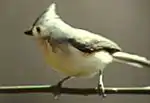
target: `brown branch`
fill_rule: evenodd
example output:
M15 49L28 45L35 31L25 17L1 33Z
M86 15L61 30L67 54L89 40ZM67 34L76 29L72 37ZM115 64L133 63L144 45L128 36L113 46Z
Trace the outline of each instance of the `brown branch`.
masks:
M49 85L29 85L25 86L1 86L0 89L0 93L5 93L6 95L6 93L10 94L15 93L51 93L55 94L56 90L57 89L59 89L55 86ZM146 87L127 87L129 88L121 87L107 87L105 88L106 92L106 94L142 94L146 95L150 94L150 86ZM60 88L59 91L62 95L63 92L63 94L80 95L93 95L98 93L97 90L98 89L90 88L68 88L62 87L64 88Z

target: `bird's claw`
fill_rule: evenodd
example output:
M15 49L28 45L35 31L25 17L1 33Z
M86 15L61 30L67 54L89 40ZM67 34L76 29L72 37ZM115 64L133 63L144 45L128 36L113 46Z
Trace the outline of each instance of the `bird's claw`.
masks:
M98 94L99 95L101 95L104 99L107 95L105 93L105 88L101 85L99 84L97 88L96 87Z
M54 94L54 99L57 99L58 100L61 94L61 89L64 82L65 81L71 78L70 76L67 77L61 80L55 85L54 84L54 89L53 96Z
M54 85L54 89L53 94L55 100L58 100L61 94L61 84L59 82L58 84Z
M59 99L60 95L61 94L52 94L54 95L54 99L57 100Z

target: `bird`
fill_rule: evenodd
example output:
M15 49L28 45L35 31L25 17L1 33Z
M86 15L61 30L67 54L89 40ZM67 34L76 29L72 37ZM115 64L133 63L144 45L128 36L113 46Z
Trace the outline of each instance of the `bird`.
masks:
M96 75L98 75L98 81L97 86L98 94L102 95L104 97L106 96L105 89L103 81L104 72L104 68L113 62L117 62L122 63L141 68L146 67L150 67L150 60L149 60L145 57L139 56L135 54L124 52L119 45L105 37L99 34L93 33L90 31L82 29L77 28L70 25L63 21L56 11L56 2L52 2L47 9L45 9L43 13L39 16L37 18L34 22L31 27L26 30L25 30L24 34L34 37L38 44L42 49L42 53L43 53L47 63L52 67L52 69L65 75L66 77L59 81L57 85L59 87L61 87L64 82L64 81L68 80L73 77L74 78L91 78L95 76Z

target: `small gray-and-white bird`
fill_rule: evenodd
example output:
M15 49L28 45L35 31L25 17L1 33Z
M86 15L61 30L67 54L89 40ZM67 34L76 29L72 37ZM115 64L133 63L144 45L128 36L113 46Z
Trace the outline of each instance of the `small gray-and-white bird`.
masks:
M75 28L71 26L64 22L56 12L55 10L56 8L56 4L52 3L36 20L33 24L31 28L24 33L27 35L34 36L42 48L44 54L47 61L49 65L53 67L53 69L66 75L66 78L65 78L57 84L59 85L60 87L63 82L71 77L92 77L96 75L97 74L99 74L98 84L98 88L99 92L101 92L104 97L105 94L105 89L103 83L103 71L106 66L114 61L125 63L134 66L142 68L142 67L146 66L150 67L150 61L144 57L143 57L136 55L123 52L121 48L114 42L100 35L96 34L93 33L86 30Z

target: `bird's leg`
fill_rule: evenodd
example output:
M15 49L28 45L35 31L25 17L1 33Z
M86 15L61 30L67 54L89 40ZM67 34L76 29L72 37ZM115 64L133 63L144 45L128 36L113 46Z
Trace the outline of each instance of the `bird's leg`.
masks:
M99 75L98 82L98 87L97 88L99 95L102 95L102 97L106 97L105 90L103 82L103 73L100 69L99 73L98 77Z
M56 87L53 94L54 94L54 99L58 99L61 93L61 90L63 83L71 78L71 76L68 76L64 78L58 82L55 86Z
M68 76L64 78L57 83L58 86L61 87L62 87L62 85L63 83L71 78L71 76Z

